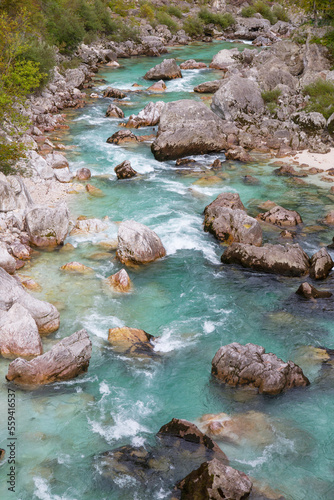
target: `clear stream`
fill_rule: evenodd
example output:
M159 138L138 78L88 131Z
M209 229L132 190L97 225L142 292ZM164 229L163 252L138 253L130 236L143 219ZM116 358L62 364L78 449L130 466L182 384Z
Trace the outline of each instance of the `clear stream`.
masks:
M177 170L174 162L158 163L152 156L149 144L114 146L105 142L119 127L120 120L104 117L110 99L92 99L85 108L70 113L70 129L61 138L61 142L75 147L68 155L73 172L80 166L87 166L95 174L91 182L105 192L104 198L89 197L85 192L71 197L70 206L72 214L110 218L107 233L67 238L76 248L71 252L41 252L21 272L42 284L42 291L35 293L38 297L55 303L61 312L61 329L43 340L45 351L60 339L84 327L89 332L93 345L93 353L88 373L74 380L31 391L16 390L17 453L16 493L8 492L5 480L0 487L0 499L83 500L151 500L169 498L168 485L160 482L142 487L127 476L120 477L113 487L101 482L93 459L96 454L127 444L143 445L152 443L159 428L174 417L197 421L204 414L225 412L232 415L252 410L263 413L268 419L272 435L270 440L243 440L237 445L220 442L232 465L291 500L328 500L333 498L334 454L334 408L333 367L326 368L308 356L305 346L324 346L334 349L333 300L306 302L296 297L295 292L302 280L263 274L221 264L222 246L202 228L202 210L222 191L238 192L250 215L258 214L258 204L269 199L301 213L304 223L298 230L297 240L309 255L332 240L332 232L319 222L334 203L328 188L311 185L295 186L289 179L274 177L271 166L262 156L248 166L224 160L224 155L208 155L199 159L207 166L217 157L224 161L222 172L199 171L183 173ZM276 397L266 397L219 385L210 377L211 360L220 346L234 341L258 343L285 360L291 359L300 364L312 384L307 388L293 390ZM128 271L134 286L132 294L107 294L102 279L122 269L113 252L107 254L100 242L117 238L117 221L132 219L145 224L158 233L168 253L165 258L150 265ZM191 91L198 83L219 77L219 71L205 70L183 71L184 78L168 82L166 94L135 93L119 104L127 116L140 110L151 100L201 99ZM108 329L124 325L142 329L159 338L155 348L162 355L145 361L115 354L107 341ZM133 58L121 61L120 69L104 69L98 74L108 82L93 89L99 91L108 85L129 90L134 82L147 87L151 84L142 79L145 72L163 58ZM218 50L235 46L242 50L246 45L219 42L171 49L171 55L180 62L192 58L209 63ZM7 389L5 378L9 361L1 358L1 420L3 424L0 446L6 449ZM128 181L116 181L114 167L126 158L142 176ZM77 260L95 269L92 275L67 275L58 269L71 260ZM278 243L280 230L269 227L264 232L265 241ZM259 178L259 185L245 185L242 177L248 174ZM334 279L330 276L319 288L334 289ZM145 128L134 132L148 135L152 129ZM6 461L1 468L3 476L9 471Z

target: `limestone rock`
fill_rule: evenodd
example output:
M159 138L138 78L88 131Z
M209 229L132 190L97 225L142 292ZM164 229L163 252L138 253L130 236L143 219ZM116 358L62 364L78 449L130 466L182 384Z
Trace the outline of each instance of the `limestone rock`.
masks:
M0 241L0 267L10 274L14 274L16 269L16 261L14 257L9 253L7 249L7 245L4 242Z
M66 272L71 272L81 274L88 274L93 272L93 269L78 262L73 261L61 266L61 268L60 269Z
M131 164L127 159L120 164L116 166L114 170L118 179L128 179L133 177L137 175L137 173L131 166Z
M207 68L207 66L205 63L201 62L197 62L196 60L192 59L190 59L180 64L180 69L188 70L193 69L200 69Z
M0 267L0 309L7 311L11 308L14 303L18 303L26 309L34 319L37 325L40 334L48 334L55 331L59 328L60 318L59 312L57 310L52 304L35 298L26 291L20 283Z
M48 164L54 169L64 169L69 167L69 164L67 160L62 154L53 152L53 153L48 154L45 158Z
M159 81L155 83L151 86L147 88L147 91L152 92L158 93L166 91L167 87L163 80L159 80Z
M68 209L65 203L60 203L54 208L43 206L33 208L26 213L25 222L26 230L28 234L30 243L38 247L51 247L61 245L64 241L67 235L69 226L69 214Z
M334 263L330 256L328 252L325 248L323 248L317 252L311 257L310 264L310 277L314 279L325 279L329 274L334 265Z
M226 207L216 207L216 209L210 211L211 217L205 216L205 230L211 232L219 240L230 244L234 241L244 243L260 246L262 245L262 230L260 224L253 218L247 215L244 210L236 210Z
M210 68L215 69L219 69L223 70L228 68L228 67L232 65L236 65L237 63L236 59L232 56L236 56L240 55L238 49L234 48L232 49L224 49L220 51L214 56L212 61L209 66Z
M84 219L78 218L76 222L75 228L71 231L70 235L85 234L98 233L104 231L108 229L108 226L109 225L97 218L86 218Z
M79 169L76 172L76 176L79 181L85 181L90 179L91 177L91 171L87 168L84 167Z
M55 170L55 176L58 181L62 183L68 183L72 181L73 177L73 176L70 171L69 168L61 168L63 169L59 169Z
M201 93L214 93L218 91L223 81L224 80L212 80L214 81L205 82L194 87L194 92Z
M218 117L202 103L191 100L181 100L167 103L161 114L157 138L155 140L152 145L152 151L156 159L160 161L176 159L187 155L202 154L220 151L226 147L226 137L224 131L224 122Z
M267 212L263 214L258 214L258 219L268 223L274 224L281 227L288 227L295 226L302 223L302 219L298 212L286 209L278 205L277 205L271 209Z
M160 63L152 68L145 74L144 78L148 80L169 80L177 78L182 78L182 74L180 68L176 63L176 59L165 59Z
M3 175L0 180L0 212L8 212L14 210L26 209L34 204L27 189L21 177L17 176L8 176L6 177Z
M197 498L203 500L216 500L221 498L225 498L231 500L244 500L248 498L252 489L252 482L246 474L235 469L229 466L224 465L220 460L214 459L204 463L197 469L193 471L177 484L176 488L181 490L181 500L193 500Z
M225 120L232 121L238 119L243 114L251 115L258 114L263 114L264 110L264 102L258 84L252 80L235 75L227 80L223 80L222 84L217 92L214 94L211 106L212 111Z
M130 115L126 127L131 128L136 128L156 125L159 123L161 114L166 104L162 101L158 101L156 102L150 102L136 115Z
M302 276L308 274L310 265L309 260L307 255L298 244L288 245L278 245L266 244L262 247L257 247L252 245L239 243L232 243L224 252L221 258L222 262L228 264L239 264L246 268L250 268L260 272L266 272L288 276Z
M265 349L261 346L254 344L250 344L243 345L235 342L221 347L217 352L212 361L212 374L217 378L228 385L235 386L247 385L258 390L259 393L276 395L285 390L295 387L303 387L309 385L309 381L305 376L300 368L291 361L285 363L273 353L265 353Z
M109 343L113 345L113 350L118 353L123 353L132 356L139 356L154 355L152 340L153 342L154 337L142 330L133 328L124 327L122 328L117 328L109 329L108 338Z
M103 97L110 97L118 99L122 99L126 97L126 94L122 91L121 90L110 87L108 87L103 93Z
M315 134L320 133L326 128L327 124L326 120L322 114L317 112L311 112L307 113L304 111L299 112L295 113L291 116L292 121L298 125L303 130L310 134Z
M138 142L138 138L129 130L120 130L116 132L115 132L112 136L108 138L106 142L108 143L115 144L122 144L126 142Z
M160 239L156 233L144 225L134 221L129 220L121 223L118 232L118 245L117 256L123 264L144 264L166 256L166 251Z
M328 291L322 291L318 290L310 284L307 282L303 282L300 286L296 292L296 294L297 294L307 299L315 298L313 299L322 298L328 298L332 296L332 293Z
M129 292L131 290L132 286L131 281L128 274L125 269L121 269L121 270L107 278L107 283L110 287L116 291L123 293Z
M86 330L80 330L59 342L48 352L29 361L19 358L10 363L6 379L9 381L21 386L36 386L68 380L74 378L87 371L92 351L92 345Z
M252 158L248 152L241 146L236 146L232 148L230 148L225 152L225 156L227 160L233 160L242 162L246 163L252 161Z
M10 358L14 358L18 356L29 358L42 354L43 350L41 340L35 320L33 318L25 308L18 303L14 303L12 307L7 311L0 310L0 353L3 357Z
M108 106L106 113L106 117L123 118L124 118L124 113L116 104L112 103Z

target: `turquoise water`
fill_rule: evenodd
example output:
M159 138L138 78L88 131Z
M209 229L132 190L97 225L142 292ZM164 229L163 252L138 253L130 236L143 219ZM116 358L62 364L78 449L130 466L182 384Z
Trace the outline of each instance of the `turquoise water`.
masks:
M69 382L45 387L33 392L17 390L17 486L15 494L7 491L5 483L0 486L0 498L69 500L132 499L142 500L167 498L170 485L158 480L144 487L123 476L112 486L101 481L99 471L94 466L94 457L101 452L128 444L151 445L159 428L174 417L197 421L204 414L225 412L231 415L253 410L267 415L273 436L269 443L243 442L237 445L219 443L233 466L292 500L327 500L332 498L334 463L333 448L334 426L333 372L309 361L301 349L306 345L334 347L333 302L309 303L297 299L294 293L303 280L266 275L223 265L219 261L224 248L202 228L204 207L223 191L237 191L251 216L258 213L257 204L268 199L301 213L305 224L298 230L297 240L309 254L332 241L332 233L318 222L331 207L333 201L324 189L311 185L294 187L290 181L272 176L272 168L260 155L254 163L246 166L233 162L224 162L222 171L217 173L179 173L172 162L160 163L154 160L148 143L123 147L106 144L106 139L116 131L121 121L104 117L110 99L92 100L88 106L71 114L70 129L61 141L76 148L68 156L73 171L80 166L87 166L95 174L91 182L105 192L105 198L93 198L84 193L72 197L70 202L72 214L109 218L109 229L103 234L67 238L76 248L71 252L41 253L21 272L34 278L43 288L36 296L56 303L61 313L61 329L42 341L46 350L59 340L83 327L89 332L93 345L93 354L88 374ZM266 397L220 386L210 377L211 360L220 346L234 341L259 343L282 358L297 361L311 381L311 386L274 397ZM106 250L98 243L116 238L118 221L132 219L145 224L157 232L167 251L167 257L146 267L127 270L134 285L132 293L124 295L107 294L102 279L122 269L114 254L96 256ZM140 110L151 100L201 99L191 91L197 84L220 76L215 70L184 71L184 79L167 82L167 93L154 96L140 91L119 104L127 116ZM108 329L124 325L142 329L158 337L155 350L161 355L148 360L131 359L114 353L107 341ZM161 59L154 58L122 60L120 69L103 69L99 75L107 81L98 91L108 85L128 89L135 83L150 86L141 76ZM217 43L172 49L179 62L191 58L208 62L219 49L242 44ZM128 181L116 181L113 168L126 158L142 176ZM94 274L83 276L65 275L58 268L71 260L78 260L94 269ZM1 421L6 421L7 385L4 378L9 360L1 360ZM279 242L279 231L269 227L264 233L265 241ZM245 185L241 178L248 174L257 177L261 183L255 186ZM224 154L197 158L207 165ZM333 278L329 277L321 287L333 289ZM152 128L138 129L137 134L150 134ZM0 446L5 447L7 434L4 430ZM0 469L5 473L7 464Z

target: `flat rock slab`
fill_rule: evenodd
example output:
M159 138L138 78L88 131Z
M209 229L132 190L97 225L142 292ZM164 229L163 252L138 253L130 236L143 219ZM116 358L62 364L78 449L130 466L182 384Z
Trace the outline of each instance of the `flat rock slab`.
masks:
M19 358L10 363L6 379L9 381L22 386L38 386L68 380L74 378L87 371L91 357L92 345L87 332L84 329L77 332L57 343L51 350L44 354L35 358L31 361L27 361Z
M304 387L310 384L309 380L304 375L301 368L290 361L286 363L272 353L265 353L265 349L261 346L251 343L244 345L235 342L221 347L217 352L212 361L212 373L216 378L225 383L232 386L238 386L247 385L252 388L257 389L259 393L276 395L285 390L295 387Z

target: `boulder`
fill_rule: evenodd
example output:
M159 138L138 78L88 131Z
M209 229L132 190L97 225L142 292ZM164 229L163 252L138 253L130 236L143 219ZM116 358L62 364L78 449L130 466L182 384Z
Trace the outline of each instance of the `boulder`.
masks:
M169 80L178 78L182 78L182 74L180 69L177 64L175 59L165 59L160 63L152 68L145 74L144 78L148 80Z
M136 115L130 115L126 127L131 128L136 128L150 126L154 126L159 123L161 114L166 104L162 101L158 101L156 102L150 102Z
M286 209L278 205L277 205L271 209L263 214L259 214L257 218L262 221L282 227L288 227L295 226L302 223L302 219L298 212L291 210Z
M205 106L205 104L191 100L181 100L167 103L161 115L157 138L154 141L151 148L156 159L160 161L176 159L187 155L202 154L221 151L226 145L226 137L224 133L224 122Z
M29 260L32 252L32 250L28 245L17 242L16 242L10 247L12 253L15 258L22 260Z
M304 69L303 51L300 45L290 40L282 40L284 41L279 41L272 46L271 52L278 58L287 66L289 71L293 76L297 76L301 75ZM271 29L275 32L275 27L277 27L281 30L283 25L279 26L277 22ZM286 30L286 26L282 28Z
M237 60L233 57L239 55L239 53L238 49L234 48L232 49L224 49L220 51L214 56L212 61L209 66L210 68L215 69L219 69L223 70L228 68L229 66L237 64Z
M144 225L134 221L130 220L121 223L118 232L118 244L117 255L120 261L124 264L143 264L151 262L163 257L166 255L166 251L160 239L156 233Z
M79 169L76 172L76 176L79 181L85 181L90 179L91 177L91 171L87 168L84 167Z
M286 64L276 57L272 56L260 65L258 72L258 78L261 83L261 87L264 90L274 90L277 86L282 85L286 86L290 89L295 90L298 83L298 79L291 74Z
M194 87L194 92L201 93L213 93L217 92L221 85L223 81L224 80L212 80L214 81L205 82Z
M207 500L214 500L222 498L233 500L244 500L248 498L252 489L252 482L246 474L224 464L220 460L214 459L213 460L205 462L197 469L193 471L177 484L176 488L181 491L181 500L192 500L196 499Z
M222 163L220 159L219 158L215 159L212 163L208 168L211 170L220 170L222 167Z
M18 176L7 176L1 175L0 182L0 212L8 212L14 210L25 209L33 204L32 200L28 191L22 179Z
M253 161L252 160L252 158L248 152L241 146L236 146L232 148L230 148L225 152L225 156L227 160L231 160L238 161L245 163Z
M4 242L0 241L0 267L4 269L7 273L12 274L14 274L16 269L16 261L14 257L9 253L7 249L7 246Z
M65 73L65 75L66 85L68 89L77 88L79 89L82 88L86 78L86 76L83 70L79 68L75 68L73 69L67 69Z
M138 142L138 138L129 130L120 130L116 132L112 135L112 136L108 138L106 142L109 143L119 145L117 144L122 144L128 142Z
M132 356L139 356L154 355L152 340L153 342L154 337L142 330L133 328L124 327L122 328L117 328L109 329L108 338L109 343L113 346L113 350L118 353L126 354Z
M332 293L328 291L322 291L318 290L310 284L307 282L305 282L301 284L296 292L296 294L300 295L306 299L328 298L332 296Z
M114 290L118 292L125 293L130 291L132 287L131 281L128 274L125 269L121 269L121 270L107 278L107 284Z
M45 206L42 206L33 208L26 213L25 220L25 225L28 235L30 244L39 247L52 247L63 244L68 232L69 226L69 212L66 203L60 203L53 208Z
M219 380L231 386L237 386L246 385L252 388L257 389L259 393L275 395L294 387L305 387L311 383L303 373L302 369L291 361L285 362L272 353L265 353L265 349L261 346L249 343L244 345L235 342L219 348L212 361L212 374Z
M39 300L30 295L17 280L0 268L0 309L7 311L12 307L14 303L18 303L28 311L35 321L37 325L40 334L49 334L59 329L60 317L59 313L53 305L47 302Z
M163 80L159 80L159 81L155 83L151 86L146 89L148 91L157 93L164 92L166 91L167 87Z
M186 70L195 69L200 69L207 68L207 66L206 64L202 62L198 62L195 60L194 59L190 59L180 64L180 69Z
M126 160L120 164L116 166L114 170L118 179L128 179L133 177L137 175L137 173L131 166L131 165L130 161Z
M64 169L69 167L69 164L67 160L62 154L53 152L54 153L47 154L45 158L48 164L49 165L54 169Z
M298 244L288 245L278 245L266 244L262 247L257 247L253 245L238 243L232 243L224 252L221 258L222 262L226 264L239 264L246 268L250 268L260 272L265 272L289 276L302 276L308 274L310 265L308 256Z
M298 125L301 129L309 134L314 134L312 135L318 134L323 132L327 125L327 121L321 113L317 112L310 112L308 113L304 111L300 111L295 113L291 115L291 120Z
M124 118L124 113L116 104L112 103L110 103L107 109L106 113L106 117L123 118Z
M233 32L233 38L236 39L251 40L255 40L259 35L268 33L271 26L270 21L259 16L259 18L254 17L248 18L239 17L238 19L237 26L234 27Z
M67 183L71 182L74 176L71 173L69 169L70 168L61 168L63 169L59 169L55 170L55 176L58 181L62 183Z
M264 109L264 103L259 86L255 81L235 75L227 80L223 80L219 89L213 96L211 107L212 111L225 120L231 121L236 120L244 114L250 115L259 114L263 115Z
M214 215L218 207L227 207L233 210L242 210L246 211L245 207L241 201L239 194L237 193L224 192L219 195L215 200L205 207L204 213L205 217L205 225L210 222L208 220L216 215Z
M7 311L0 310L0 354L4 357L9 358L22 357L29 358L40 355L44 352L43 351L41 340L35 320L25 308L18 303L14 303L11 308Z
M230 208L216 206L216 209L210 210L210 218L205 214L205 222L204 229L210 232L219 240L223 242L232 243L233 241L260 246L262 245L262 230L260 224L253 218L247 215L244 210L234 210Z
M207 435L202 433L196 425L186 420L173 418L170 422L162 426L157 434L160 439L164 441L173 440L183 441L194 444L198 448L206 449L206 453L213 455L212 458L216 458L222 461L223 463L228 464L228 460L225 454L213 440Z
M126 93L118 89L112 88L113 87L108 87L103 93L103 97L109 97L118 99L122 99L126 97Z
M13 382L20 386L36 386L65 381L74 378L87 371L92 351L92 345L87 332L83 329L60 341L48 352L29 361L19 358L10 363L6 377L9 382Z
M310 264L310 277L313 279L325 279L329 274L334 265L334 263L326 248L323 248L317 252L311 257Z
M47 180L54 178L54 172L51 166L47 162L44 158L34 151L29 151L27 154L28 161L27 163L27 167L37 173L42 179Z
M78 262L74 261L73 261L61 266L61 268L60 269L66 272L69 272L81 274L88 274L93 272L93 269Z

